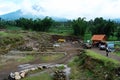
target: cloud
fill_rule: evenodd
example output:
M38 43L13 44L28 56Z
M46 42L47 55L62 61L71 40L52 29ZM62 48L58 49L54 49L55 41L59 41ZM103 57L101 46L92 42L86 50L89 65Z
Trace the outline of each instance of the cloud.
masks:
M120 0L43 0L43 2L41 4L43 8L45 8L46 13L43 14L50 15L50 16L52 15L60 17L73 18L81 17L85 17L89 19L97 17L113 18L115 18L119 17L120 11L119 12L120 7L119 2L120 4Z
M89 19L97 17L112 18L118 18L120 13L119 8L120 10L120 4L119 6L120 0L10 0L12 1L8 0L0 0L1 4L0 2L0 14L8 13L9 12L14 11L21 8L24 13L25 14L30 13L38 15L38 14L41 15L52 16L63 17L71 19L81 17L87 17L85 18ZM35 8L34 10L33 5L37 6L37 8Z
M20 8L19 7L17 4L16 4L12 2L7 1L3 0L5 1L1 0L0 1L0 14L5 14L10 12L15 11Z

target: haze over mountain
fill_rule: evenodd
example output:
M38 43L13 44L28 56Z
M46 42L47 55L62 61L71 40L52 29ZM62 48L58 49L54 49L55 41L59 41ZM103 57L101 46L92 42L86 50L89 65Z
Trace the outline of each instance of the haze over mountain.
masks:
M41 9L37 7L34 6L33 9L38 13L32 12L34 13L30 12L24 12L24 10L19 9L19 10L12 12L2 15L0 15L0 19L1 18L5 20L15 20L23 17L26 18L31 18L35 19L38 18L42 19L46 17L48 15L44 15ZM58 21L66 21L69 19L65 18L58 17L52 16L48 16L51 17L53 20ZM116 18L114 19L110 19L118 23L120 23L120 18ZM42 14L40 14L41 11ZM43 11L44 11L44 10L43 9Z
M7 20L13 20L18 19L22 17L27 18L31 18L35 19L38 18L42 19L46 17L47 16L45 11L41 6L37 5L34 5L30 8L32 9L28 11L23 9L15 10L17 11L12 12L2 15L0 15L0 18ZM58 21L68 21L66 20L68 19L59 17L53 16L48 16L51 17L53 20Z

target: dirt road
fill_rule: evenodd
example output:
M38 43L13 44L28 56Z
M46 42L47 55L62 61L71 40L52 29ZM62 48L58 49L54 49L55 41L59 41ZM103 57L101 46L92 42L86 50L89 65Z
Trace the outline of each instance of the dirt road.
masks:
M118 56L115 54L111 52L110 52L108 56L108 57L116 60L120 62L120 56ZM104 50L100 50L97 48L92 48L91 50L95 51L95 52L103 55L106 56L106 51Z

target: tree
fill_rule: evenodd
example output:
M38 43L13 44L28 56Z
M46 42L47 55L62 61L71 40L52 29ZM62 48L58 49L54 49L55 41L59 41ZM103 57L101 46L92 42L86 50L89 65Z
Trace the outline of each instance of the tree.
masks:
M1 18L0 19L0 28L5 28L6 26L6 21Z
M34 20L34 25L32 29L36 31L42 31L41 28L41 19L37 18L38 19Z
M85 18L78 18L77 20L73 20L72 25L74 33L73 32L74 35L84 37L84 35L86 31L87 25L87 21L86 23Z
M51 27L54 21L50 18L49 17L45 17L43 20L39 19L34 20L34 25L33 30L40 31L48 31L50 27Z
M116 36L119 41L120 39L120 27L118 27L117 30Z
M46 17L41 21L41 30L44 31L48 31L49 29L52 25L54 21L53 22L52 18Z
M17 20L16 21L16 25L24 28L25 29L32 29L33 25L33 21L34 20L25 18L21 18Z
M95 18L95 20L90 22L92 25L90 29L90 30L92 33L92 35L97 34L105 34L109 39L110 35L113 35L114 34L115 24L113 21L109 20L105 20L101 17L99 18Z

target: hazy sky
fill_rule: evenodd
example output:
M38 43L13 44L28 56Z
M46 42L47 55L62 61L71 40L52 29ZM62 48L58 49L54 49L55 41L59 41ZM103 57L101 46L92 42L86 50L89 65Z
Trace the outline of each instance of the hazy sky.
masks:
M54 16L67 18L71 19L81 17L86 17L88 19L92 19L96 17L113 18L120 18L120 0L0 0L0 15L14 11L19 10L17 9L22 9L22 10L24 13L39 14L50 16ZM37 8L40 12L39 13L34 11L32 8L33 5L37 5Z

